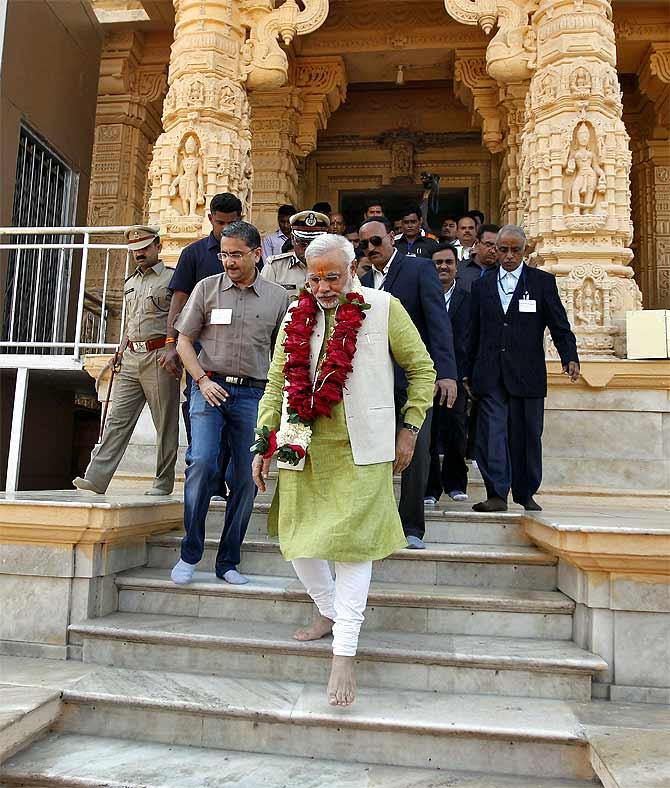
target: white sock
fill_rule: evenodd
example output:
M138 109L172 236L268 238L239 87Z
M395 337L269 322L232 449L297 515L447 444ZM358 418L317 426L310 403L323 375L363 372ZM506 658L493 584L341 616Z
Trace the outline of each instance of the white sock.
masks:
M177 584L189 584L192 580L196 565L190 564L180 559L172 570L171 575L172 581Z

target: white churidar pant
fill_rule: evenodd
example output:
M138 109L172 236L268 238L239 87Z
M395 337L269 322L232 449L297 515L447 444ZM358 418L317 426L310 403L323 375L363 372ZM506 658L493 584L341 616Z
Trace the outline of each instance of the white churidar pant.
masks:
M363 622L371 578L372 562L334 562L335 579L333 579L328 562L322 559L310 558L299 558L291 560L297 576L316 605L321 615L334 621L333 630L333 655L351 657L356 654L360 629Z

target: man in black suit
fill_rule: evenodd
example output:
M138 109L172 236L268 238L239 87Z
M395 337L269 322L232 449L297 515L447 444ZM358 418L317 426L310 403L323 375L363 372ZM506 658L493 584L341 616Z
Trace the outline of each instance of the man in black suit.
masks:
M359 229L360 248L364 251L373 267L362 279L363 285L389 292L400 300L417 328L432 358L437 374L435 394L439 393L440 403L452 408L457 396L457 372L451 328L446 311L443 292L433 261L419 257L407 257L393 247L394 232L391 223L384 217L375 217L364 222ZM425 529L424 498L429 468L429 460L431 411L429 411L423 426L415 437L407 438L415 441L413 460L402 475L399 511L410 549L423 549ZM409 430L415 433L415 428L404 424L402 416L406 401L407 380L401 369L396 366L395 383L396 413L399 427L408 427L400 431L400 436L409 435Z
M523 259L527 243L523 228L507 224L499 232L496 242L499 264L472 285L471 322L464 385L480 401L477 438L477 463L486 484L487 500L472 506L478 512L506 511L510 486L514 500L528 510L541 510L533 497L540 485L542 470L542 454L541 439L547 383L544 343L544 334L547 327L563 364L563 370L574 383L578 380L580 371L575 338L559 295L554 275L525 265Z
M449 319L452 327L456 362L459 378L457 399L451 409L446 408L435 401L433 408L430 455L430 470L425 495L425 504L435 505L445 491L453 501L467 501L467 466L465 460L467 437L467 395L461 381L466 359L470 316L470 295L461 285L457 278L458 250L453 244L442 242L431 255L442 286ZM441 443L444 447L444 457L440 468L439 450Z

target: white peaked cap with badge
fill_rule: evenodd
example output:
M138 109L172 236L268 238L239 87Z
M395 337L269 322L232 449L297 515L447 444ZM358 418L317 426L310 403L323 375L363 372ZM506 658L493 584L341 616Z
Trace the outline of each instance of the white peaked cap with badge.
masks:
M160 228L153 226L144 226L139 225L127 228L124 235L129 251L137 251L150 245L160 234Z

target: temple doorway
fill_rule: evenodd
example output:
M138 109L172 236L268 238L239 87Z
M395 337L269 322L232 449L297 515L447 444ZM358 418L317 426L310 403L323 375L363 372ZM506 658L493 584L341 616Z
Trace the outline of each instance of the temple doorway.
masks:
M339 210L343 213L347 227L359 225L363 218L363 212L366 204L373 199L378 199L383 207L386 215L392 221L397 220L408 206L418 206L422 196L422 187L417 185L409 185L403 188L393 187L360 191L347 190L339 192ZM468 188L441 188L439 195L439 206L437 211L429 210L428 223L432 229L439 230L445 217L451 215L460 216L468 210Z

